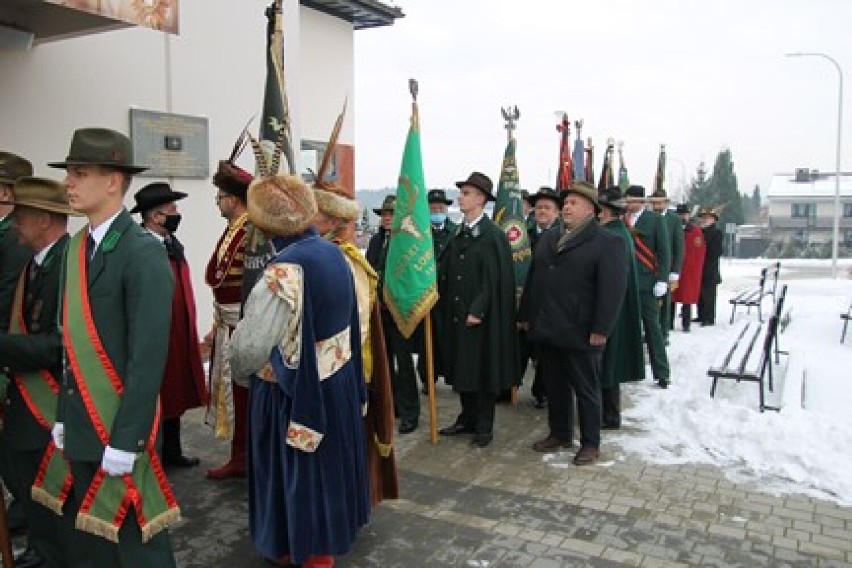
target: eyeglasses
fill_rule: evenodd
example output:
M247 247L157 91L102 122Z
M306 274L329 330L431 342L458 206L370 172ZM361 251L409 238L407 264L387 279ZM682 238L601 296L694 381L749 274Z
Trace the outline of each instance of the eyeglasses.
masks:
M231 195L227 194L217 194L214 199L217 204L223 199L232 197Z

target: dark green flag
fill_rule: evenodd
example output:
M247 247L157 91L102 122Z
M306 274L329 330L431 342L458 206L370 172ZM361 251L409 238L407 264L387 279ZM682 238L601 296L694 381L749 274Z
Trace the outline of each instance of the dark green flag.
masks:
M494 220L507 236L511 249L513 257L516 287L520 288L524 286L532 255L524 218L521 191L519 185L519 175L516 163L515 154L516 141L514 137L510 137L505 150L494 209Z
M384 278L384 300L402 334L409 338L420 322L430 311L437 301L436 269L430 223L430 214L424 180L421 153L418 110L416 100L412 106L411 123L405 146L397 190Z

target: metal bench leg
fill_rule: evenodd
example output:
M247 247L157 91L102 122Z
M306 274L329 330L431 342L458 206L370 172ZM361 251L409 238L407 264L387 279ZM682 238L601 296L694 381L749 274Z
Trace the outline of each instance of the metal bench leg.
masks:
M844 319L844 322L842 330L841 340L840 341L842 345L845 341L845 338L849 321L849 319Z
M713 377L713 380L711 388L711 392L710 394L712 399L714 396L717 384L718 377Z
M730 324L733 324L734 322L735 315L736 309L736 304L733 304L732 312L730 320Z

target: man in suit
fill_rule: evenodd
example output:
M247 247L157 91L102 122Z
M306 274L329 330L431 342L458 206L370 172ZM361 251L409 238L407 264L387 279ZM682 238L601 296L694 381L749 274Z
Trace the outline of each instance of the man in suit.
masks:
M518 340L513 328L516 312L514 272L509 242L502 230L483 213L486 203L495 199L491 179L479 172L472 172L467 180L456 182L460 190L459 207L463 215L463 222L442 256L439 265L439 295L445 299L441 308L441 318L444 324L441 336L445 379L460 396L461 412L454 424L439 431L446 436L474 433L472 444L480 448L488 446L493 438L493 426L497 396L517 385L520 370Z
M74 481L72 492L77 506L78 546L86 551L94 566L176 566L167 528L179 520L180 513L156 451L158 432L158 396L166 360L174 283L164 247L133 220L122 204L134 174L147 168L132 164L133 150L129 137L106 128L85 128L75 131L66 160L48 165L66 170L65 184L70 206L87 217L89 223L70 239L66 262L63 316L64 375L53 439L70 463Z
M668 279L671 265L671 246L665 222L661 216L645 209L645 187L633 185L628 187L625 193L628 201L624 220L634 238L634 254L637 262L638 276L637 281L642 311L642 321L654 379L660 388L667 388L670 380L670 372L665 343L660 323L660 307L663 297L668 293L669 287Z
M699 212L699 216L706 248L702 271L701 288L698 309L698 320L702 327L715 325L715 320L717 287L721 280L719 261L724 251L724 235L716 226L718 219L718 212L715 208L706 207Z
M658 189L652 194L651 201L653 210L662 217L666 224L667 233L669 237L671 252L669 274L669 291L663 296L660 311L662 332L666 344L668 345L668 334L672 327L671 306L671 293L676 290L679 285L679 280L683 262L684 252L684 238L680 216L676 212L669 209L670 201L664 189Z
M386 275L385 271L388 249L391 236L391 224L394 213L395 196L387 195L384 199L381 207L372 210L381 217L381 225L378 232L371 239L367 247L366 257L378 276L377 297L380 307L382 324L385 340L387 359L391 376L394 405L396 409L396 416L400 419L399 434L411 433L418 428L420 405L413 355L417 344L415 337L405 338L384 303L383 289Z
M597 188L586 182L578 180L566 191L562 211L563 225L545 234L536 249L521 302L518 324L528 329L530 339L540 346L540 361L548 395L548 436L532 445L536 452L553 452L572 447L573 399L571 391L576 395L582 447L574 456L573 463L579 466L592 464L599 458L601 419L600 369L602 353L618 316L626 289L628 260L626 248L622 239L599 225L595 216L599 209Z
M541 187L538 192L528 198L532 208L534 223L532 227L528 229L530 243L533 254L543 235L558 224L557 220L562 207L563 197L550 187ZM535 408L542 409L546 407L546 395L544 382L537 366L531 389ZM536 359L533 344L526 339L527 332L519 329L519 338L521 353L521 370L524 375L529 359Z
M33 251L21 244L12 228L12 213L13 187L18 178L32 175L33 171L31 162L13 153L0 151L0 219L0 330L7 331L12 299L19 276L24 265L31 259ZM15 481L14 466L8 444L5 441L3 432L0 428L0 475L13 498L8 508L7 519L10 530L15 534L24 534L26 530L26 515L24 509L24 504L28 498L28 488L19 486ZM0 393L4 390L9 378L0 371Z
M31 487L35 484L39 467L46 455L52 427L55 423L58 387L62 374L62 341L57 319L58 297L62 276L62 261L68 240L67 227L68 216L74 213L68 205L65 189L60 183L48 179L25 177L18 179L14 189L14 199L2 204L15 206L12 215L14 228L21 245L36 252L25 265L16 282L8 331L0 331L0 367L13 378L7 390L4 422L5 442L13 458L14 480L5 480L8 485L13 481L23 489L19 497L27 515L29 553L15 560L16 567L39 566L43 560L48 566L81 566L85 552L74 546L74 509L72 500L61 501L57 496L49 496L40 482L35 490L38 502L31 499ZM65 463L53 463L64 475L55 470L48 472L62 481L70 474Z
M174 191L167 183L150 183L134 195L136 206L129 212L141 214L142 226L162 243L167 253L175 284L172 306L171 327L169 331L169 349L160 392L163 438L162 453L164 466L187 468L197 466L201 461L196 457L189 457L184 454L181 439L181 417L186 410L203 406L207 399L204 371L199 348L199 339L196 324L196 309L189 268L182 245L175 235L181 219L176 202L186 197L186 193Z

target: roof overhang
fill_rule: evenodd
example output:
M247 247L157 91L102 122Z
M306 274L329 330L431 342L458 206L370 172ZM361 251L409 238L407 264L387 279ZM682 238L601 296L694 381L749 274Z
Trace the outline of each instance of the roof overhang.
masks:
M396 19L405 17L400 8L388 5L377 0L300 0L300 4L352 23L355 30L386 26L392 25Z
M0 5L0 43L3 47L14 48L17 43L16 38L26 35L30 35L30 43L40 43L105 31L129 27L129 23L53 4L39 0L1 0ZM29 46L20 45L24 48Z

